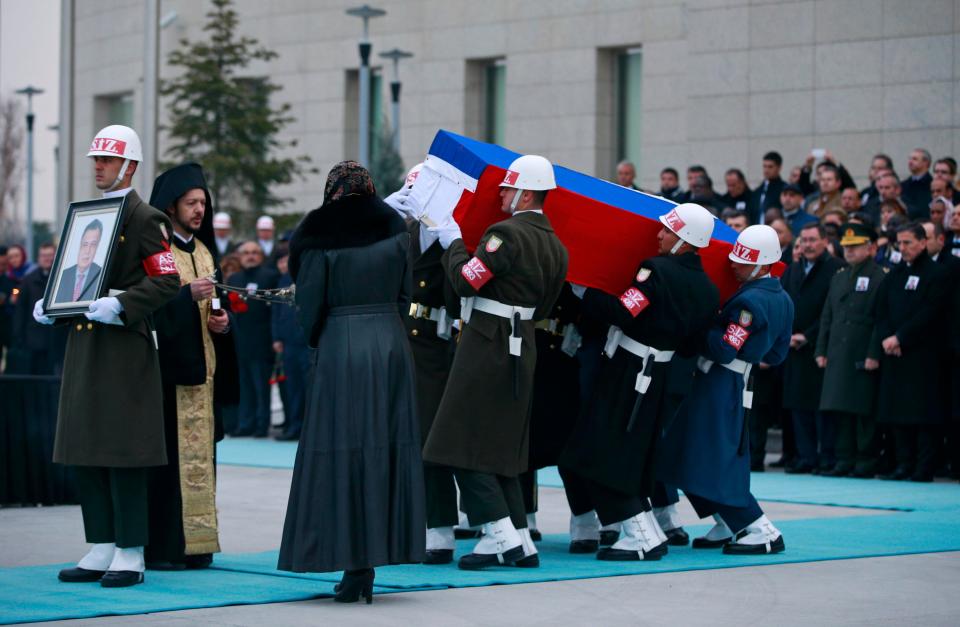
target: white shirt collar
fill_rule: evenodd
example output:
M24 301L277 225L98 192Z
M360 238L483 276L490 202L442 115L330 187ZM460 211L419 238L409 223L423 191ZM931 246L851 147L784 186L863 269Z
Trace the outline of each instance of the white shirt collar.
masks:
M112 198L123 197L133 191L133 187L131 186L123 189L105 192L103 192L102 197L105 198Z
M174 230L174 234L176 238L185 243L188 243L193 240L194 236L192 233L188 238L185 238L179 234L179 233Z

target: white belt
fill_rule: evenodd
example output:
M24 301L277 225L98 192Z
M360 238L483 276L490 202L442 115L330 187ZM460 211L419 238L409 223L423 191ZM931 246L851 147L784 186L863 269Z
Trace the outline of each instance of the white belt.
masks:
M742 375L744 383L743 395L742 398L744 408L748 409L752 408L753 392L748 389L748 381L753 365L745 361L739 359L735 359L727 364L719 364L723 367L735 373ZM713 361L701 356L698 359L697 366L702 372L707 373L713 365Z
M643 359L643 366L637 376L635 388L638 393L645 394L651 382L651 377L645 374L649 360L652 356L654 362L665 363L671 361L675 351L666 351L653 348L626 336L619 327L611 326L608 332L608 336L604 351L611 359L619 347Z
M520 320L529 321L534 319L535 307L524 307L505 304L491 299L475 296L471 297L461 298L461 316L464 321L469 323L472 311L476 310L509 320L511 325L511 332L509 340L509 353L514 356L521 356L522 337L514 337L514 317L518 313Z

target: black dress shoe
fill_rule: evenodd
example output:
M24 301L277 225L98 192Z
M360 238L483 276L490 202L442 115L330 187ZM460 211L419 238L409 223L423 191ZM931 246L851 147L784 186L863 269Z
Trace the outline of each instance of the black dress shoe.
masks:
M747 545L749 544L739 544L735 542L729 542L723 548L723 553L730 555L754 555L771 554L783 552L785 548L784 540L782 534L773 541L765 544Z
M574 554L587 554L596 553L599 547L599 540L591 540L574 540L570 542L569 549L569 553Z
M928 483L933 482L934 478L932 474L922 473L915 473L910 476L909 480L913 482Z
M465 539L476 539L481 537L482 533L480 530L475 530L466 528L454 527L454 536L456 540Z
M77 567L60 570L57 578L63 582L73 583L92 582L99 581L104 575L106 571L93 570Z
M793 464L793 459L785 456L783 456L770 464L770 467L775 468L785 468Z
M255 431L248 429L236 429L232 434L233 437L249 437L253 435Z
M619 530L601 530L600 535L599 546L609 546L613 544L619 540L620 534Z
M794 464L796 465L786 466L784 472L787 474L810 474L814 472L814 466L807 464Z
M209 568L212 564L213 560L213 555L208 553L209 554L204 554L190 555L186 556L184 561L187 569L193 570L197 570Z
M452 562L454 553L453 549L435 549L431 550L427 550L424 558L422 562L424 564L433 565L448 564Z
M823 476L832 477L845 477L851 474L853 469L848 466L844 466L838 465L830 469L821 473Z
M144 582L144 573L135 571L107 571L100 580L101 586L112 588L127 587L142 583Z
M640 551L632 551L607 547L600 549L597 554L597 559L604 561L659 561L662 557L664 552L658 552L661 547L666 547L666 542L648 552Z
M689 544L690 540L689 536L681 526L676 528L663 531L667 538L667 544L674 546L685 546Z
M181 571L186 569L187 567L186 563L182 562L162 561L147 561L145 564L146 569L150 570L165 571Z
M540 542L542 539L542 533L537 529L530 529L530 534L532 541L536 542Z
M706 537L693 538L692 544L692 548L697 549L712 549L721 548L731 541L733 537L717 540L713 540Z
M508 565L521 559L524 557L522 546L519 545L506 551L502 555L494 554L478 554L472 553L461 557L458 563L458 567L463 570L479 570L491 566Z
M855 469L850 475L851 477L858 478L866 478L873 479L876 475L875 471L867 469Z
M897 467L892 473L881 475L881 479L887 480L900 481L909 479L913 474L910 468L906 467Z
M365 597L366 604L371 604L372 600L373 582L375 577L375 572L373 568L349 571L345 571L344 575L340 583L335 586L335 592L334 601L342 603L350 603L357 602L361 596Z
M520 559L515 561L512 565L516 567L525 568L536 568L540 566L539 554L537 553L531 555L523 557Z
M278 441L293 441L298 440L300 436L299 432L295 433L289 433L285 432L275 436L274 439Z

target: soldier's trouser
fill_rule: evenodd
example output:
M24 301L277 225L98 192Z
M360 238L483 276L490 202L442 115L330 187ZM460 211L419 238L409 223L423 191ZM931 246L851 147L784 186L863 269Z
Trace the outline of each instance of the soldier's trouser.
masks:
M525 511L520 483L517 477L509 477L464 469L454 468L454 473L461 495L461 505L471 526L476 526L502 519L509 516L515 528L519 529L527 527Z
M916 475L932 475L935 469L936 451L936 436L939 431L937 426L931 425L896 425L894 428L895 454L897 466L911 469Z
M424 463L424 481L426 497L427 528L432 528L456 526L459 521L456 486L453 469L446 466Z
M595 510L602 525L609 525L626 520L644 511L650 511L651 507L648 498L630 495L611 489L588 478L583 477L568 468L559 467L560 473L571 512L576 516Z
M121 548L145 546L148 542L148 474L146 468L115 468L75 466L77 494L81 507L87 543L114 543Z
M536 513L538 510L538 493L537 470L531 470L518 476L521 488L525 511L528 514Z
M653 492L651 496L651 505L655 508L660 508L679 503L679 494L676 488L666 485L659 481L656 481Z
M835 429L837 466L849 469L871 472L875 470L879 448L878 431L873 417L844 412L829 412L829 418L833 420Z
M737 507L721 504L685 491L686 496L700 518L706 518L718 513L734 534L742 530L762 516L763 512L753 495L749 494L748 505L741 507Z

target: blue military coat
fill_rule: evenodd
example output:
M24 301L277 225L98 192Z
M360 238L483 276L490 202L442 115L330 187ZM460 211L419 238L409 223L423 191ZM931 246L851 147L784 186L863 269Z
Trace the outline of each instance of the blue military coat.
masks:
M738 359L754 364L763 362L772 366L782 363L787 356L794 312L792 302L783 290L778 279L769 277L745 283L727 302L709 329L700 349L702 356L714 363L707 373L698 370L694 378L692 392L683 404L665 434L659 450L659 478L665 483L704 498L731 506L747 506L749 491L749 447L739 447L745 426L742 398L744 383L742 375L721 366Z

